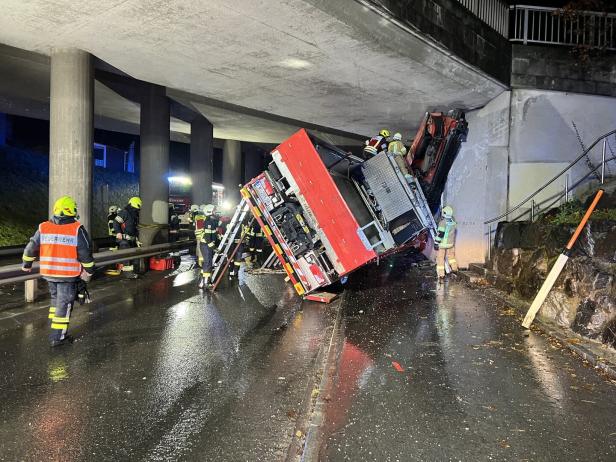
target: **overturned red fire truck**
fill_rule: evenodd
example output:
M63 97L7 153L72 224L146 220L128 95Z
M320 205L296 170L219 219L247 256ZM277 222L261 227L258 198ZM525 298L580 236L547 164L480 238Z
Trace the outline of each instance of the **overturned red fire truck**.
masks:
M418 132L404 160L408 173L403 172L393 155L382 152L368 159L353 155L323 141L304 130L298 131L272 151L273 160L265 171L241 188L242 195L299 295L304 295L331 284L365 264L405 247L425 240L436 231L434 216L440 207L440 198L450 169L468 130L464 114L461 110L453 110L448 113L426 113Z

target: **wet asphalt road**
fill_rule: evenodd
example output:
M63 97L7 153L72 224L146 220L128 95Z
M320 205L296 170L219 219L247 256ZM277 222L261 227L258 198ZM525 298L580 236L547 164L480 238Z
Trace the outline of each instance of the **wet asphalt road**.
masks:
M616 461L616 384L598 375L595 371L539 333L526 334L511 310L459 282L451 282L437 288L430 268L404 272L410 261L405 257L397 257L393 262L365 270L351 278L344 303L344 335L339 347L338 366L326 412L326 426L320 459L331 461L505 461Z
M42 461L129 460L269 461L283 459L295 430L295 420L305 398L308 380L314 374L315 358L333 320L331 311L313 303L301 305L293 290L278 276L249 276L241 289L229 287L212 296L199 294L191 271L168 278L154 278L151 283L136 288L133 281L121 281L104 289L88 308L78 308L71 329L77 340L73 345L50 351L46 344L47 327L45 310L36 320L0 334L0 460Z

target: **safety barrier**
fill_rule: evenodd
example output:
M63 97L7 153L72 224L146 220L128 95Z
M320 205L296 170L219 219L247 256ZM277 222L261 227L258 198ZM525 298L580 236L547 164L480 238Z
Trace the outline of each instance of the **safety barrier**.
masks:
M187 248L195 244L195 240L182 240L175 243L170 243L160 244L144 247L101 252L94 254L95 264L96 268L118 263L133 259L150 257L176 250ZM38 262L35 262L31 273L26 273L21 270L21 264L6 265L0 268L0 285L17 283L37 279L41 277L38 271Z
M616 14L587 11L572 11L555 8L520 5L511 6L511 35L510 40L514 42L572 46L581 46L611 50L616 50L616 33L614 29L616 25Z
M599 169L600 171L598 178L603 185L606 178L606 163L616 161L616 156L606 157L608 137L616 135L616 129L608 132L600 136L590 145L574 160L571 163L543 185L515 206L508 209L503 213L484 222L488 227L488 260L490 257L492 242L492 235L495 230L494 223L504 218L510 221L516 221L530 214L529 218L532 223L539 214L550 209L564 198L565 202L569 202L570 193L585 182L588 177L595 174ZM592 168L581 178L576 183L572 184L566 181L563 191L546 199L539 203L535 203L535 197L557 180L568 173L578 162L587 156L594 147L598 145L602 140L602 154L601 163ZM529 202L531 203L530 210L512 218L510 215Z
M461 4L481 20L503 36L508 38L509 32L509 7L507 3L501 0L457 0Z

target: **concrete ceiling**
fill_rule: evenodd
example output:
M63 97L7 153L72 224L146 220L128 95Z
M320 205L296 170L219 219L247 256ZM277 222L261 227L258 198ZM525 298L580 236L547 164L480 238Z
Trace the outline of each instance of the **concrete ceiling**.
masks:
M359 144L359 139L317 126L249 109L175 90L168 89L167 94L171 99L180 103L189 110L181 111L183 116L171 117L170 126L172 140L186 143L190 142L190 119L197 114L202 114L214 124L214 137L221 140L230 139L265 144L277 144L302 127L309 128L326 140L337 145L349 146ZM0 45L0 111L23 116L44 119L49 119L49 81L50 73L49 58L43 55L7 46ZM117 76L128 96L121 96L122 91L117 92L104 83L108 81L113 84L113 69L98 61L97 67L103 67L102 81L95 81L95 128L139 135L140 112L139 93L142 82Z
M415 129L423 112L429 109L445 109L454 106L469 108L480 107L505 89L503 85L461 62L424 38L412 34L353 0L149 0L108 0L103 2L63 0L3 0L0 18L0 42L49 55L53 47L76 47L86 50L132 77L166 86L171 89L295 120L356 134L369 135L384 126L407 133ZM251 116L240 117L232 129L233 115L200 101L192 101L194 107L205 114L229 137L238 137L257 121Z

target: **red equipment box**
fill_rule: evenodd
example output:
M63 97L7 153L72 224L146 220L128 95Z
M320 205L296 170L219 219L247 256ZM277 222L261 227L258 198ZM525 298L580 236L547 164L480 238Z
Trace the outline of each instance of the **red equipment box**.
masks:
M150 269L156 271L163 271L175 268L174 267L173 258L171 257L157 258L159 257L151 257L149 263Z

